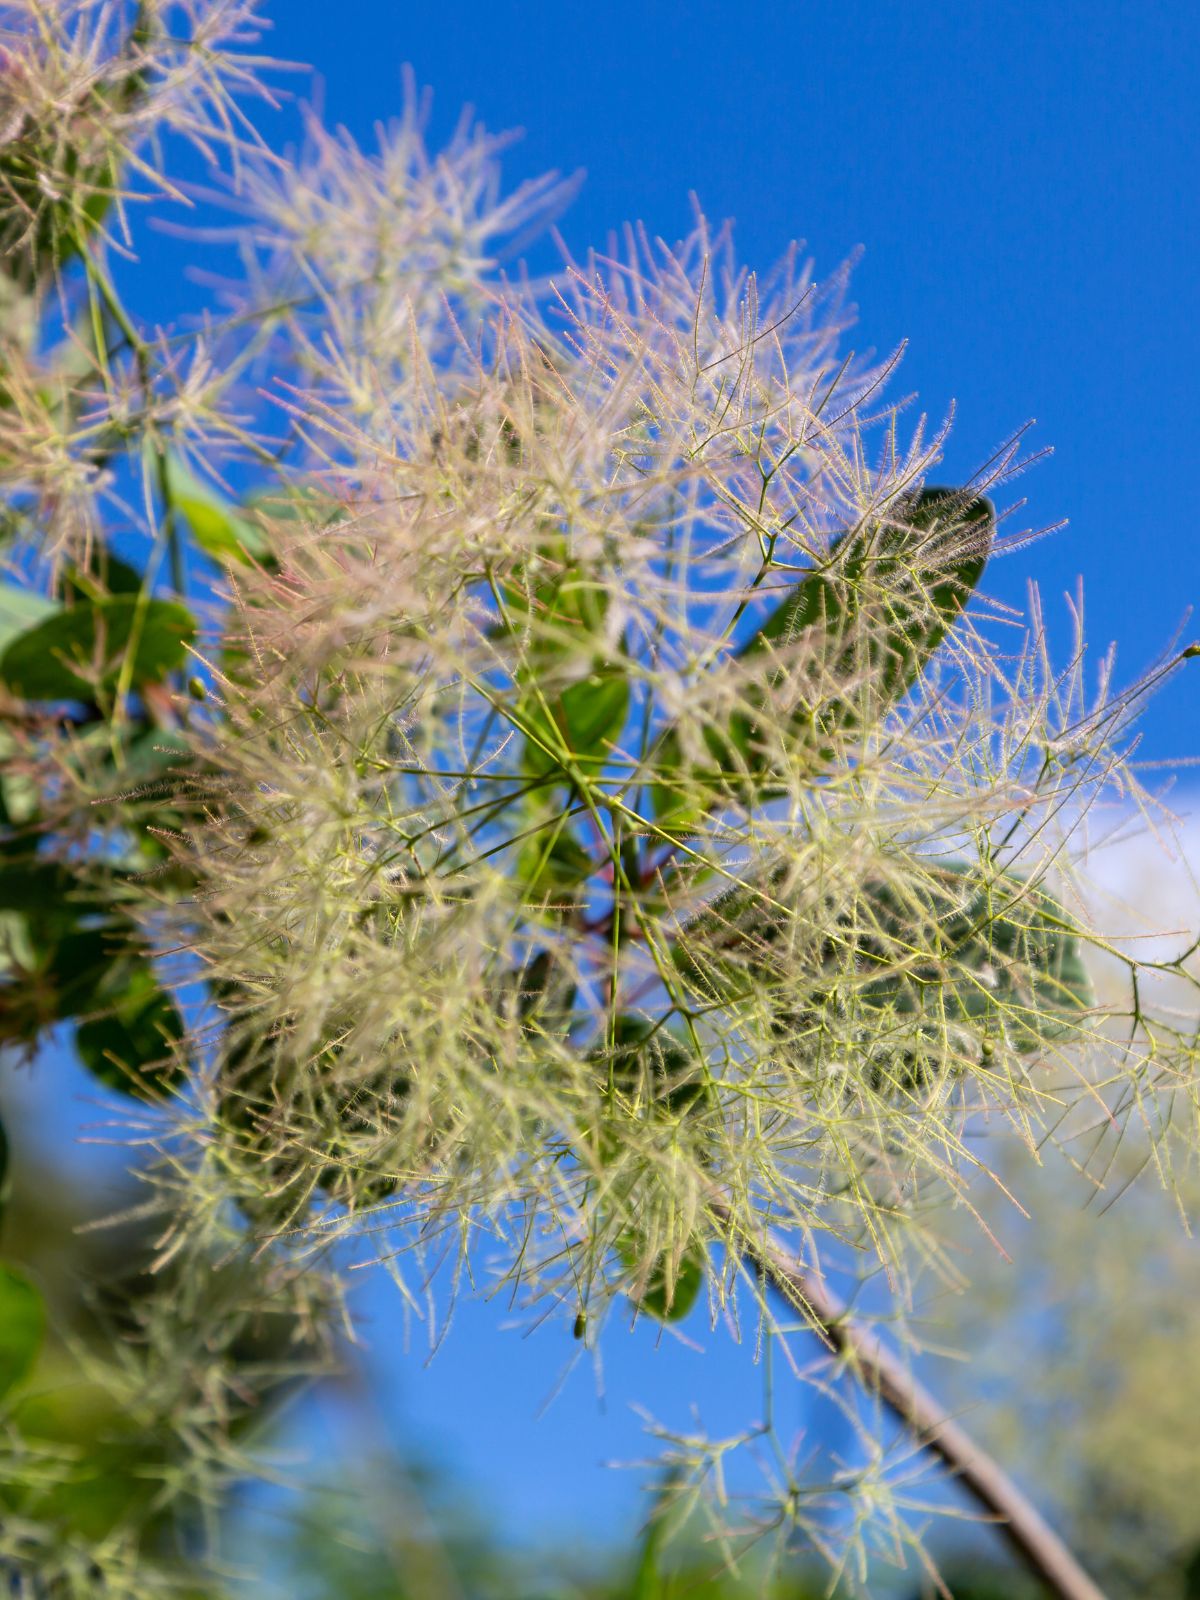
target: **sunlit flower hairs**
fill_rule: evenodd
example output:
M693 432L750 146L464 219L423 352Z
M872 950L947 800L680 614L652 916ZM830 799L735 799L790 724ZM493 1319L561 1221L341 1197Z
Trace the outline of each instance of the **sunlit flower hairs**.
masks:
M72 1022L79 1056L127 1104L118 1124L138 1150L156 1281L112 1363L123 1405L153 1417L162 1505L211 1504L253 1466L235 1426L349 1326L342 1271L377 1259L433 1325L465 1277L497 1287L592 1350L613 1314L670 1327L699 1305L738 1335L833 1326L796 1284L880 1277L886 1313L899 1317L922 1270L953 1280L936 1225L944 1204L968 1204L999 1135L1036 1156L1054 1141L1099 1182L1121 1138L1142 1138L1163 1172L1194 1142L1194 1020L1156 1001L1159 980L1192 985L1187 957L1137 958L1093 929L1082 869L1105 817L1146 803L1125 756L1143 694L1181 657L1119 694L1106 661L1089 688L1078 607L1066 667L1056 667L1036 595L1023 617L985 597L991 562L1024 543L1007 486L1028 461L1011 440L965 484L940 477L944 436L888 393L897 363L847 353L846 273L820 284L795 249L764 279L738 266L727 229L667 245L642 231L533 280L518 264L525 241L566 199L556 176L503 193L496 141L467 122L435 153L417 100L370 154L310 116L296 157L275 156L242 118L258 62L252 0L0 4L0 478L11 571L39 582L1 613L2 836L21 895L4 912L8 1040L31 1052L50 1024ZM121 300L138 202L178 194L164 158L180 134L220 165L240 271L196 328L149 332ZM862 1426L866 1464L821 1497L783 1488L761 1518L841 1562L879 1527L908 1541L883 1434ZM32 1514L0 1555L130 1595L138 1543L62 1545ZM694 1434L668 1451L682 1488L720 1479L721 1453ZM247 1330L269 1315L288 1325L286 1357L238 1367ZM795 1265L785 1313L766 1291L782 1233Z
M206 735L205 817L188 856L200 880L189 937L214 985L212 1127L229 1179L258 1224L316 1242L364 1225L420 1252L491 1239L503 1274L595 1318L615 1290L681 1315L707 1278L715 1304L738 1280L741 1242L774 1224L862 1247L896 1271L916 1226L911 1203L934 1179L957 1191L978 1160L963 1141L988 1110L1032 1143L1065 1102L1098 1095L1088 1062L1103 1033L1083 959L1067 842L1095 795L1125 783L1116 752L1128 705L1084 705L1081 675L1052 672L1039 626L1021 638L1007 618L963 615L987 562L1006 546L991 502L1020 462L1015 442L960 490L930 485L943 436L904 435L881 391L892 363L869 368L837 353L845 318L840 281L821 291L790 256L769 285L741 271L703 224L676 250L634 237L626 257L567 264L548 292L481 283L471 306L410 298L396 348L356 347L389 373L366 427L329 396L345 366L333 335L282 403L314 461L307 509L281 494L270 562L237 572L221 654L209 658L220 714Z

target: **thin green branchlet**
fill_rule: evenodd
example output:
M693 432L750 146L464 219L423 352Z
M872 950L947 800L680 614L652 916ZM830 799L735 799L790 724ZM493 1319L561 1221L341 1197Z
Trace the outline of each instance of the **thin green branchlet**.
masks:
M0 473L15 577L0 597L2 982L13 1003L3 1040L30 1052L51 1022L73 1022L79 1056L121 1100L153 1280L104 1368L122 1416L137 1411L157 1490L102 1539L73 1523L46 1484L72 1483L71 1460L15 1427L0 1476L24 1497L0 1558L56 1595L177 1593L165 1530L172 1517L212 1525L233 1484L262 1470L245 1430L354 1325L346 1272L375 1263L432 1331L467 1281L503 1293L589 1351L638 1318L670 1331L702 1308L765 1358L762 1492L735 1506L724 1477L733 1442L657 1430L671 1471L670 1516L705 1517L730 1562L757 1546L819 1552L851 1592L867 1593L872 1561L921 1564L929 1429L892 1446L877 1407L902 1409L866 1336L834 1335L837 1280L902 1331L920 1283L961 1286L940 1223L1019 1150L1038 1160L1051 1145L1102 1183L1114 1140L1144 1145L1164 1177L1195 1148L1197 1037L1186 1005L1156 1003L1161 979L1195 992L1195 944L1151 959L1128 954L1089 915L1085 867L1096 835L1135 811L1159 818L1128 757L1136 711L1189 648L1125 691L1090 688L1078 607L1066 667L1057 666L1036 594L1023 618L987 600L988 564L1025 542L1001 514L1025 446L1015 438L964 485L940 481L944 436L888 396L895 365L846 355L845 274L820 285L794 250L768 279L749 273L704 221L674 249L633 232L620 256L568 260L544 282L503 274L505 249L561 206L570 187L551 177L502 194L496 141L467 125L433 158L417 99L372 155L310 118L301 155L276 157L242 119L257 74L248 2L96 7L71 0L0 7L0 205L10 317L0 347ZM229 226L246 272L223 313L192 333L150 334L124 300L136 197L173 194L155 131L187 133L236 179ZM837 1398L859 1443L859 1465L798 1465L772 1424L779 1365ZM810 1361L814 1334L858 1364L859 1399ZM244 1355L265 1318L274 1330L261 1360ZM1123 978L1097 997L1097 959Z

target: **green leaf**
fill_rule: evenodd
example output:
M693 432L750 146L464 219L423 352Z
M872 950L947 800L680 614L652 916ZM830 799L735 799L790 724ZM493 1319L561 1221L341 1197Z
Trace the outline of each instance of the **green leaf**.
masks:
M10 994L8 986L16 973L16 982L20 983L20 974L29 970L36 960L36 954L31 941L26 919L17 913L0 909L0 1002L6 1009L0 1013L0 1042L19 1036L8 1027L17 1008L15 997Z
M625 673L604 667L579 680L548 701L529 693L517 709L521 723L527 730L524 758L526 769L534 775L548 774L568 762L587 773L597 771L606 761L625 723L629 701L629 686Z
M40 806L41 792L36 776L36 762L22 758L29 755L22 741L7 727L0 724L0 856L22 848L17 838L7 830L24 827L35 819Z
M244 498L244 507L273 522L304 523L314 527L328 527L344 514L343 504L335 497L311 484L285 483L278 486L253 491ZM267 555L265 538L264 543L263 560Z
M83 700L90 703L98 693L111 692L118 680L126 650L135 647L131 684L134 688L161 680L182 665L196 626L191 612L177 601L147 600L140 596L116 595L59 612L12 640L0 656L0 678L15 695L34 700Z
M41 1295L23 1274L8 1266L0 1265L0 1400L28 1376L38 1353L45 1330L45 1312Z
M792 640L803 631L818 625L835 646L841 646L848 667L857 663L857 625L874 598L887 593L886 636L875 645L885 695L900 695L943 639L981 578L994 534L994 509L986 499L969 497L949 488L928 488L896 512L901 526L883 529L870 525L843 536L833 547L829 562L808 576L749 639L739 655L745 659Z
M724 797L758 804L783 791L771 786L756 714L769 708L769 694L778 676L768 664L776 652L809 631L819 630L823 643L823 673L835 684L865 681L885 704L902 697L952 627L982 575L994 535L994 511L989 501L944 488L929 488L897 511L898 527L863 526L837 539L825 564L809 573L765 620L736 655L742 666L763 657L766 679L759 687L751 677L741 692L746 709L735 714L724 729L705 728L706 759L699 771L685 759L677 729L667 729L654 752L651 797L656 819L668 827L683 828ZM798 707L785 732L796 741L797 753L814 776L834 759L838 744L858 723L856 703L850 696Z
M142 575L131 565L112 553L104 543L97 540L92 547L85 567L71 566L67 568L64 581L64 593L68 598L90 601L114 595L137 595L142 589Z
M790 914L786 899L781 900L788 877L787 863L765 867L714 897L687 922L670 948L672 963L691 988L709 1001L732 1002L749 984L771 983L778 975L773 945L787 937Z
M612 601L609 589L577 562L570 560L568 542L559 535L546 540L537 552L504 581L503 592L510 630L528 634L528 647L533 655L541 656L579 649L591 650L600 636Z
M107 1086L143 1098L155 1099L179 1083L185 1071L171 1047L184 1037L183 1021L173 1002L161 989L148 962L127 962L121 969L118 984L110 973L105 988L116 989L105 1014L82 1022L76 1030L76 1051L93 1075Z
M265 560L270 555L269 544L258 527L238 512L234 505L214 488L198 480L176 455L167 455L165 476L168 496L173 509L186 523L193 537L202 550L219 562L248 565Z
M81 900L73 892L79 888L79 881L66 866L54 860L27 858L0 861L0 910L21 912L34 911L63 920L73 921L81 909L90 911L100 909L92 891Z
M999 873L985 882L964 862L945 862L901 898L889 884L867 884L860 900L854 944L856 965L866 975L874 965L884 973L860 989L861 1001L900 1016L929 1017L935 1028L942 1023L973 1023L1003 1031L1012 1047L1029 1054L1048 1040L1060 1036L1095 1003L1079 937L1066 910L1053 896L1014 873Z
M509 979L517 989L517 1015L526 1029L544 1034L551 1032L562 1033L568 1028L578 988L554 950L542 950Z
M687 1572L669 1572L664 1561L673 1509L680 1497L679 1492L684 1485L684 1470L675 1464L668 1469L658 1490L646 1524L644 1535L627 1600L669 1600L683 1594L707 1595L707 1600L722 1600L727 1587L719 1582L715 1595L707 1579L696 1580ZM796 1591L789 1600L806 1600L806 1596Z
M533 833L522 843L517 862L517 875L524 886L524 897L527 902L570 910L577 904L576 890L596 870L592 857L566 825L556 833L557 822L548 822L545 828Z
M21 941L10 944L10 956L22 962L20 969L7 975L0 989L0 1042L34 1043L44 1027L99 1009L106 1001L111 987L120 987L114 975L122 958L119 952L130 934L123 927L87 928L71 926L64 933L56 922L29 913L20 920Z
M629 1102L643 1104L657 1113L683 1116L709 1097L706 1073L689 1042L674 1026L654 1023L643 1017L621 1012L614 1021L610 1043L592 1052L590 1057L603 1081L611 1083Z
M662 1255L650 1273L641 1294L630 1295L639 1310L664 1323L675 1323L683 1320L695 1305L703 1286L707 1262L706 1252L701 1244L693 1240L685 1249L676 1263L669 1254ZM640 1264L640 1253L636 1236L627 1233L619 1243L618 1252L627 1270L636 1273Z
M879 879L864 882L850 903L829 910L827 933L805 930L813 949L806 959L804 999L797 1010L791 1006L780 951L791 939L786 866L778 866L717 897L685 927L672 949L673 963L690 987L709 1001L733 1005L750 990L774 993L773 1010L799 1023L822 1004L819 984L808 987L815 974L828 973L830 1001L911 1019L908 1030L918 1040L926 1017L930 1039L939 1038L946 1025L968 1025L983 1036L1002 1031L1014 1049L1027 1054L1063 1033L1095 1003L1080 939L1067 912L1051 894L1010 872L984 876L965 862L930 862L917 879L901 888Z
M705 753L698 767L686 758L677 729L669 728L662 737L652 758L655 779L650 789L652 811L656 821L675 833L685 831L724 797L730 798L742 787L738 777L753 772L754 758L747 748L750 726L744 717L737 717L725 733L708 726L701 731Z
M174 1085L180 1070L169 1051L169 1043L183 1036L182 1020L155 980L143 939L120 908L121 874L115 874L106 884L88 883L64 864L49 860L11 859L0 862L0 1041L33 1045L43 1029L61 1021L80 1019L80 1055L104 1081L127 1092L148 1093Z
M116 164L108 155L89 167L81 167L78 152L63 148L37 127L0 147L0 185L7 201L0 216L0 268L15 282L27 287L67 265L80 252L79 240L98 228L110 206L120 178ZM48 178L53 187L48 194L44 184Z
M1051 894L1013 874L1006 874L973 898L957 923L947 928L947 936L957 940L952 959L960 976L957 986L958 1008L965 1017L982 1013L981 990L975 979L984 978L983 995L993 986L1011 1044L1022 1053L1031 1053L1049 1040L1060 1037L1096 1003L1090 976L1083 958L1081 940L1066 909Z
M0 652L18 636L48 619L61 609L59 605L28 588L5 582L0 584Z

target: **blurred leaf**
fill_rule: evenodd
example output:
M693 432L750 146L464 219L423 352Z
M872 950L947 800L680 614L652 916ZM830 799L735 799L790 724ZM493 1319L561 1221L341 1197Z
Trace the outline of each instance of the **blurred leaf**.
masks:
M80 567L73 565L66 570L64 581L64 594L70 599L92 601L115 595L137 595L142 589L142 575L131 565L112 553L103 541L95 540L90 551L86 566Z
M185 661L185 646L195 634L195 622L189 610L180 603L120 594L61 611L11 641L0 657L0 678L15 695L34 700L91 700L100 689L111 690L118 680L126 650L136 640L132 687L160 681Z
M43 1029L62 1021L80 1019L79 1054L100 1079L125 1092L147 1094L175 1084L181 1071L169 1052L169 1042L183 1036L182 1018L156 982L141 935L118 907L118 872L106 884L90 883L64 864L47 859L0 860L0 915L4 920L6 967L0 969L0 1042L34 1045ZM167 1063L159 1073L149 1070L160 1060Z
M595 864L590 855L568 827L564 826L555 834L556 822L531 835L523 843L517 859L517 875L524 885L524 897L528 901L572 910L577 902L574 892L594 872Z
M71 925L64 933L57 925L27 914L22 923L30 956L29 964L12 973L0 990L0 1042L34 1043L43 1028L98 1009L107 1001L107 991L119 986L119 948L129 932L124 927L83 928Z
M44 1334L45 1313L41 1295L23 1274L8 1266L0 1265L0 1400L26 1378L35 1360Z
M178 729L151 727L137 730L129 740L119 777L123 790L142 785L180 767L193 759L193 751L186 735Z
M708 1094L708 1079L703 1065L688 1042L671 1026L654 1024L643 1017L622 1013L614 1020L611 1043L591 1053L598 1072L632 1102L674 1115L684 1115Z
M15 1036L6 1026L18 1008L11 997L6 980L13 971L23 972L28 970L36 958L29 936L25 919L18 913L0 910L0 999L6 1010L0 1013L0 1042Z
M567 541L560 536L545 541L537 553L504 582L503 589L510 630L528 631L528 646L533 656L594 647L602 632L612 599L608 590L579 563L571 561Z
M144 1098L154 1098L178 1084L186 1073L171 1048L184 1037L183 1021L174 1003L159 985L148 963L126 963L120 982L105 1014L82 1022L76 1030L76 1048L80 1058L96 1078L109 1087ZM115 987L110 973L106 987Z
M985 884L972 883L968 864L948 861L904 903L887 885L867 885L872 925L859 941L862 968L896 966L898 952L918 952L899 974L889 973L865 986L861 999L900 1014L929 1014L934 1021L996 1021L1016 1050L1030 1054L1095 1003L1079 939L1063 906L1050 894L1013 873L1000 874Z
M108 212L118 181L118 166L108 157L84 169L75 150L58 151L35 129L33 136L23 135L0 146L0 187L11 200L0 219L0 262L10 279L28 285L59 270L79 254L79 239L93 232ZM66 194L62 199L44 187L44 180L55 171L54 183Z
M99 912L104 905L94 889L82 890L81 879L64 864L50 859L27 857L0 861L0 911L32 911L58 925L74 921L82 911Z
M741 694L747 709L734 715L724 729L706 728L702 735L708 757L700 773L687 763L676 728L667 729L654 752L651 797L656 819L676 829L690 823L724 793L753 805L782 792L771 786L756 715L769 707L772 654L810 630L821 630L824 675L834 684L853 684L868 667L867 682L887 701L903 695L948 633L983 573L994 533L994 510L988 501L945 488L929 488L896 514L903 527L883 528L871 523L837 539L825 564L809 573L736 653L742 665L763 656L768 678L759 686L751 679ZM805 759L814 774L833 759L835 749L824 742L852 731L858 715L850 698L799 707L787 732L805 746Z
M152 1507L159 1488L158 1480L169 1459L167 1435L137 1419L104 1383L90 1376L87 1368L59 1370L58 1360L47 1361L49 1383L40 1382L35 1390L21 1396L12 1417L23 1439L36 1448L57 1448L73 1466L61 1475L50 1474L43 1484L21 1485L21 1502L26 1513L34 1512L42 1523L58 1530L62 1537L99 1541L112 1536L114 1528L141 1521L147 1555L155 1537ZM0 1478L0 1495L8 1487Z
M667 1600L668 1588L662 1565L662 1558L666 1535L665 1510L666 1494L660 1493L647 1525L633 1578L630 1600Z
M245 508L272 521L291 523L306 523L312 526L325 527L335 521L343 512L343 505L336 497L310 484L286 482L274 487L254 491L247 495L243 503Z
M544 1034L551 1031L562 1032L568 1027L577 992L577 986L555 951L542 949L514 977L518 988L517 1013L524 1026Z
M687 1246L676 1264L668 1254L661 1256L649 1275L644 1289L640 1295L631 1295L639 1310L664 1323L675 1323L683 1320L694 1307L703 1285L707 1259L703 1246L695 1242ZM625 1235L618 1248L623 1263L631 1273L639 1270L642 1256L634 1235Z
M982 882L979 868L953 861L929 863L922 877L902 890L880 879L866 881L849 903L828 913L829 935L816 935L804 995L793 1021L821 1004L820 974L826 972L841 1004L852 994L858 1005L916 1019L927 1016L935 1036L948 1023L1001 1028L1013 1048L1027 1054L1060 1033L1094 1003L1090 978L1069 915L1053 896L1014 873L994 874ZM751 987L771 985L780 1017L789 1014L790 996L780 981L779 946L790 938L786 866L776 866L755 880L720 894L685 926L672 951L674 965L691 986L710 1000L732 1004Z
M264 560L270 553L267 541L260 529L239 513L234 505L214 488L198 480L176 455L168 455L166 463L167 490L173 509L182 517L199 547L217 561L247 565Z
M533 774L550 774L565 761L593 772L603 766L625 722L629 701L629 684L623 672L603 668L574 683L549 701L549 715L543 698L528 694L519 707L522 721L535 737L526 739L524 761L526 769Z
M29 753L11 729L0 722L0 856L22 849L19 839L7 830L22 827L34 820L39 810L41 796L33 761L25 758Z
M58 604L23 586L2 582L0 586L0 651L4 650L10 641L54 615L60 608Z

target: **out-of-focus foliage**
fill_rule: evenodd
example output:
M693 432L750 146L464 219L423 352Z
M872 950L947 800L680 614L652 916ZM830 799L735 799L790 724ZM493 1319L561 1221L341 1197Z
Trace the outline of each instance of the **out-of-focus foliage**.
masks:
M84 1596L109 1592L184 1595L196 1600L218 1600L224 1589L197 1583L193 1554L205 1537L203 1507L194 1494L196 1482L237 1484L251 1469L251 1456L278 1401L326 1365L293 1294L264 1295L262 1283L248 1284L238 1264L213 1261L202 1287L155 1260L155 1229L136 1217L95 1230L95 1194L10 1120L16 1148L3 1224L4 1277L0 1279L0 1377L16 1378L0 1418L0 1570L17 1593ZM20 1282L36 1294L40 1327L20 1373L3 1366L24 1326L14 1315L12 1284ZM115 1212L139 1199L137 1187L94 1158L95 1175ZM212 1458L199 1462L194 1448L203 1438Z
M1147 1184L1131 1184L1147 1153L1133 1148L1113 1152L1112 1187L1122 1195L1112 1205L1085 1180L1062 1171L1004 1172L1030 1212L1029 1221L1018 1221L1008 1206L981 1199L990 1223L1011 1253L1011 1261L971 1244L970 1291L939 1313L937 1336L971 1352L971 1384L961 1374L950 1387L960 1400L982 1391L987 1402L972 1419L976 1430L1028 1481L1042 1481L1058 1522L1069 1529L1114 1600L1190 1600L1200 1571L1200 1508L1191 1487L1200 1471L1200 1272L1195 1239L1180 1227L1179 1204L1195 1215L1195 1181L1184 1178L1177 1198Z
M549 1540L534 1552L518 1550L462 1500L436 1472L377 1460L363 1482L344 1492L311 1490L298 1517L280 1538L279 1589L296 1600L424 1600L447 1594L457 1600L712 1600L839 1600L847 1591L812 1562L791 1562L780 1570L752 1557L735 1564L684 1531L668 1542L654 1522L625 1551L598 1548L582 1554ZM956 1600L1037 1600L1037 1589L1017 1572L978 1555L938 1574ZM927 1592L901 1580L886 1583L886 1600L925 1600Z
M981 1183L973 1197L1008 1258L972 1230L959 1225L954 1250L971 1290L930 1307L931 1339L971 1353L970 1370L948 1373L951 1391L964 1406L982 1393L986 1403L971 1413L973 1426L1027 1482L1044 1482L1049 1504L1115 1600L1191 1600L1200 1582L1200 1502L1192 1489L1200 1474L1200 1251L1180 1219L1195 1218L1200 1197L1194 1168L1171 1173L1171 1187L1140 1180L1162 1154L1145 1138L1130 1137L1081 1107L1059 1134L1077 1165L1038 1164L1012 1153L1000 1173L1027 1212L1025 1217L996 1186ZM1095 896L1120 934L1115 946L1154 953L1174 947L1200 914L1195 820L1183 831L1174 861L1146 839L1120 842L1097 856ZM1175 974L1159 973L1147 1002L1200 1024L1194 988ZM1101 998L1120 992L1120 964L1109 955L1093 963Z

